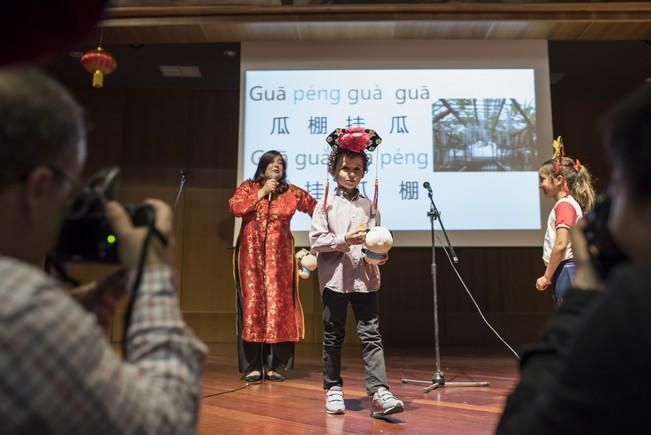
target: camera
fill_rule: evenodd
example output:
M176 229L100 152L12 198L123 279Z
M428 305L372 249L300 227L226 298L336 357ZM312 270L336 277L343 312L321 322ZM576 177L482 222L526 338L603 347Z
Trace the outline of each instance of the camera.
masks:
M86 262L119 263L118 250L119 241L106 218L104 208L105 202L114 198L119 180L119 168L111 167L100 171L92 177L82 191L71 200L64 213L64 219L57 243L48 256L53 262ZM151 224L155 217L154 209L149 204L122 204L130 218L134 226L147 226Z
M608 228L608 224L612 202L610 195L602 195L597 201L594 208L585 216L586 224L584 232L587 242L590 259L593 266L602 279L606 278L614 266L629 259L627 255L620 248L612 237Z

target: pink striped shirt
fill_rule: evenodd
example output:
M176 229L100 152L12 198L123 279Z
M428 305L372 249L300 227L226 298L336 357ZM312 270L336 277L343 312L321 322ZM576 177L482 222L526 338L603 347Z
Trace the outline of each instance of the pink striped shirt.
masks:
M323 210L323 200L320 200L315 208L309 235L311 248L317 252L318 276L321 293L326 287L333 291L342 293L361 292L372 292L380 289L380 273L377 265L370 265L364 260L362 250L363 245L348 245L343 238L347 232L364 224L369 228L380 225L380 216L378 210L371 214L372 202L368 199L357 194L349 199L343 191L337 189L334 194L328 198L327 212Z

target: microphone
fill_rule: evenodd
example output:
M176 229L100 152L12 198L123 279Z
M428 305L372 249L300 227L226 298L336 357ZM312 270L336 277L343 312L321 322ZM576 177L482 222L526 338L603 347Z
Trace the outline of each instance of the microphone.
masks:
M431 195L432 193L432 189L430 183L427 181L426 180L423 184L423 186Z
M277 181L282 177L282 174L273 173L270 178L271 179L273 179ZM273 192L270 192L268 195L268 201L271 202L272 198Z

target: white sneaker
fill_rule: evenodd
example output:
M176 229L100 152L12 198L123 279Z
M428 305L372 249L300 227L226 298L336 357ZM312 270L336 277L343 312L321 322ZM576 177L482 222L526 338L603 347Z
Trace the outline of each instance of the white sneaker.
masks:
M381 417L397 413L404 411L404 403L398 399L385 387L381 387L373 394L371 417Z
M345 405L343 392L343 388L340 386L333 386L328 389L326 393L326 412L329 414L341 414L345 413Z

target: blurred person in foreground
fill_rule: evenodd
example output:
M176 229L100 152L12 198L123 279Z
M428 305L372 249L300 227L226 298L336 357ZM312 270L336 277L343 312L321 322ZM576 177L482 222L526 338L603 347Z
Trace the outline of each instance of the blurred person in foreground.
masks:
M56 241L66 205L77 192L86 153L86 129L82 110L65 89L44 75L30 68L0 69L0 425L3 434L187 434L196 432L201 372L205 348L184 323L178 305L174 272L171 267L171 242L166 245L161 241L172 237L172 213L167 205L157 200L147 200L155 212L155 226L162 237L152 239L145 257L142 280L135 297L131 320L126 332L125 354L122 358L114 352L100 324L112 315L112 307L131 287L147 228L134 228L125 210L116 202L106 203L106 215L119 240L119 255L124 269L98 282L72 292L37 267Z
M651 85L646 85L618 105L607 117L605 125L605 142L612 168L610 191L611 204L603 214L596 213L600 206L595 207L595 213L580 221L572 235L577 270L574 284L546 327L542 341L523 354L521 364L521 380L509 398L497 429L497 434L629 434L648 433L648 392L651 388L648 370L651 365L651 235L651 105ZM604 247L610 236L627 257L608 268L594 266L603 264L607 249L595 250L599 246ZM588 243L585 236L592 234Z

